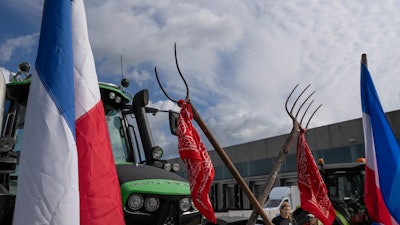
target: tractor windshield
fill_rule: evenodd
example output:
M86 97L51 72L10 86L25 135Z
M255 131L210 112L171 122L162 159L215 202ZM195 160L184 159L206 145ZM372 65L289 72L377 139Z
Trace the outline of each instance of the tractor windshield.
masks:
M366 210L363 197L364 197L364 192L363 188L364 176L363 170L356 168L345 170L337 170L331 173L327 172L327 186L329 194L330 199L335 209L337 210L350 220L356 223L360 222L364 222L364 219L366 219Z
M128 153L126 135L124 132L123 123L123 118L120 111L106 105L105 106L105 111L107 124L109 132L109 135L114 156L115 163L123 163L128 161Z

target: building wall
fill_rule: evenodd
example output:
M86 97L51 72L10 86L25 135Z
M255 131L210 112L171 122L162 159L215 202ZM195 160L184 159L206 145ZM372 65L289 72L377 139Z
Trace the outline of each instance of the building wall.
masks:
M309 146L315 159L324 158L325 164L353 162L358 158L365 157L364 140L362 124L362 118L356 119L311 129L307 130L306 137ZM277 157L288 135L288 134L278 136L227 147L224 150L256 197L260 194L266 181L276 162ZM210 196L214 199L214 208L223 210L230 209L247 209L251 208L250 202L240 189L232 175L215 150L210 150L209 154L211 158L216 172ZM275 185L297 185L297 172L296 147L297 137L294 142L282 165L279 176L276 180ZM391 125L396 138L399 140L400 136L400 109L386 114L388 121ZM187 178L186 166L182 166L182 172L179 174ZM180 158L171 160L180 163L184 165Z

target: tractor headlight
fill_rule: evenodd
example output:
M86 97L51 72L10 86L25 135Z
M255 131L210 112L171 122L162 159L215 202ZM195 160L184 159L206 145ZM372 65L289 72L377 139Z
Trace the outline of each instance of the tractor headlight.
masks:
M180 169L180 164L176 163L175 162L172 166L172 170L175 172L178 172Z
M169 171L171 171L172 166L171 165L171 164L167 162L167 164L166 162L163 166L164 170Z
M128 204L129 208L133 210L134 211L139 210L143 205L144 201L142 196L138 194L133 194L129 197L128 202Z
M0 139L0 151L5 153L10 151L14 148L15 142L10 136L5 136Z
M111 99L115 99L116 95L114 92L110 92L109 95L110 100Z
M122 102L121 101L121 97L120 96L116 96L115 98L115 102L118 103Z
M152 212L156 211L159 207L160 203L158 198L154 197L150 197L146 198L144 205L145 205L145 209L150 212Z
M191 206L191 202L189 198L184 198L180 200L180 209L185 212L186 211L188 211L189 210Z
M163 151L161 147L157 146L152 148L152 153L153 159L157 159L157 160L161 158L163 155Z

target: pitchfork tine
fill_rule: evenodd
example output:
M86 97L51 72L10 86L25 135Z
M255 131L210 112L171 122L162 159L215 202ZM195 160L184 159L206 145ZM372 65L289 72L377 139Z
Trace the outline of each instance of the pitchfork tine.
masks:
M156 67L154 69L157 81L162 91L168 99L176 103L177 103L177 100L172 99L166 92L161 83L159 79L159 78Z
M303 101L303 102L299 108L296 114L295 118L297 118L297 117L300 112L300 111L304 105L315 92L316 91L313 92L307 97L305 101ZM310 106L309 104L308 109ZM300 94L299 98L301 96ZM313 102L312 100L311 104ZM307 112L303 113L305 114ZM304 118L304 114L303 116Z
M286 111L290 117L294 120L296 120L297 116L299 112L299 110L297 113L295 118L293 115L293 111L298 101L304 93L310 86L310 84L305 88L303 90L300 94L296 99L291 108L290 113L287 106L287 105L290 98L299 84L297 84L293 89L287 99L285 105Z
M291 109L291 113L292 113L295 106L300 98L304 93L310 86L310 84L305 88L303 90L297 98L294 103Z
M286 98L285 107L286 111L288 115L290 115L291 118L294 119L293 115L292 117L293 106L292 108L290 112L289 113L288 106L288 102L294 92L299 85L298 83L292 90L287 99Z
M306 114L310 107L314 101L313 99L308 105L304 113L303 114L303 115L300 121L300 128L301 126L301 125ZM304 101L303 105L305 103Z
M186 95L185 100L188 100L189 98L189 89L186 81L179 67L177 56L176 43L174 43L174 44L175 60L177 69L185 85L186 89Z
M188 85L182 73L181 72L179 67L177 58L176 43L174 44L175 58L176 66L180 76L182 79L184 83L186 90L186 95L185 100L189 100L189 90ZM167 94L160 81L159 78L156 67L154 68L157 81L161 89L167 98L172 101L176 103L178 103L178 101L173 99Z
M307 129L310 122L312 118L319 109L321 108L322 104L320 104L314 111L310 117L306 125L306 129Z

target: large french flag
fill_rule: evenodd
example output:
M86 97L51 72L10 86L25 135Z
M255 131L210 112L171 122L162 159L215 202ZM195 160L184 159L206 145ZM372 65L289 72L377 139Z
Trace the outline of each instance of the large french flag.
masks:
M47 0L44 5L38 53L32 78L26 112L24 137L20 159L16 204L14 215L14 225L38 224L67 225L118 225L125 224L123 215L120 189L108 134L103 105L101 101L94 61L89 41L83 0Z
M375 223L379 224L392 225L399 224L400 220L400 149L398 143L386 118L370 74L365 64L361 62L361 96L363 116L363 126L365 143L366 161L365 195L364 197L369 216Z

